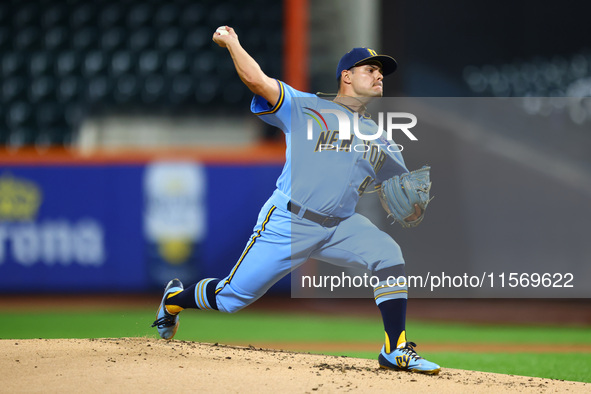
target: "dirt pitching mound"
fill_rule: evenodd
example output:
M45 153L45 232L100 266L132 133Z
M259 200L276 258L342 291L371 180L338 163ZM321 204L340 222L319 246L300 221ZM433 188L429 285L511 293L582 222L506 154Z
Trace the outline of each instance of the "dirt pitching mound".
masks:
M444 368L438 377L377 369L377 361L344 357L318 355L180 341L166 341L147 338L121 338L117 339L68 339L0 340L0 387L2 392L18 393L23 392L58 392L62 393L97 392L125 393L134 392L236 392L245 393L276 392L388 392L396 391L456 393L461 392L591 392L591 384L449 369Z

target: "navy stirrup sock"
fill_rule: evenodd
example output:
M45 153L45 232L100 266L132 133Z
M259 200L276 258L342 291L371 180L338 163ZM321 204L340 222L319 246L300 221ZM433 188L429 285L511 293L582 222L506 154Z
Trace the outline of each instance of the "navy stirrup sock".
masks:
M215 297L215 288L220 280L211 278L207 279L204 279L199 282L188 287L179 293L173 294L166 299L165 302L167 309L170 313L177 313L184 309L209 309L218 310L217 303Z
M406 318L407 300L406 298L400 298L383 301L378 306L381 312L386 336L385 345L387 354L389 353L402 343L406 342L405 322Z

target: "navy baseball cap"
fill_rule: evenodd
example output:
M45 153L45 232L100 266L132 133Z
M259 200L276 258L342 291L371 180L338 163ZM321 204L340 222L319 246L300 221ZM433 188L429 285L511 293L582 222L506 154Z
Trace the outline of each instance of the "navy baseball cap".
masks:
M372 49L361 47L357 47L345 54L340 60L337 67L336 74L337 79L341 76L341 72L356 66L362 65L371 61L376 61L381 64L382 72L384 76L391 74L397 69L397 62L393 57L385 55L378 55L376 51Z

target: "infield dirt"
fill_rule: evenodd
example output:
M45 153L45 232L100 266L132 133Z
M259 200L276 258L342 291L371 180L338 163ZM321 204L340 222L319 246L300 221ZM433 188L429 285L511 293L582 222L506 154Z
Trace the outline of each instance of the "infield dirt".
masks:
M54 339L0 340L0 371L0 391L12 393L33 392L54 393L106 392L119 393L142 392L224 392L237 393L288 392L304 393L321 392L388 392L397 391L451 393L550 392L591 393L591 384L451 369L444 368L437 377L378 369L376 360L297 353L248 347L238 347L182 341L166 341L147 338L119 338L115 339Z

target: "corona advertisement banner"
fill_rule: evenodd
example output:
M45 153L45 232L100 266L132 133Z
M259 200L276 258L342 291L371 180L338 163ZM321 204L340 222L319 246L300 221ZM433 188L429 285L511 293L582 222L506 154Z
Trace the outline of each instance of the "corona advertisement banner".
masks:
M136 236L139 214L129 207L141 206L142 197L139 180L143 169L139 166L113 167L83 167L57 166L38 168L30 166L0 170L0 291L7 291L57 291L64 292L126 289L130 290L142 288L146 280L144 272L140 237Z
M258 210L272 191L281 166L275 164L263 165L204 165L194 161L155 161L135 164L115 164L13 165L0 167L0 293L59 292L127 292L157 290L175 276L189 283L203 277L223 277L232 269L252 231Z

